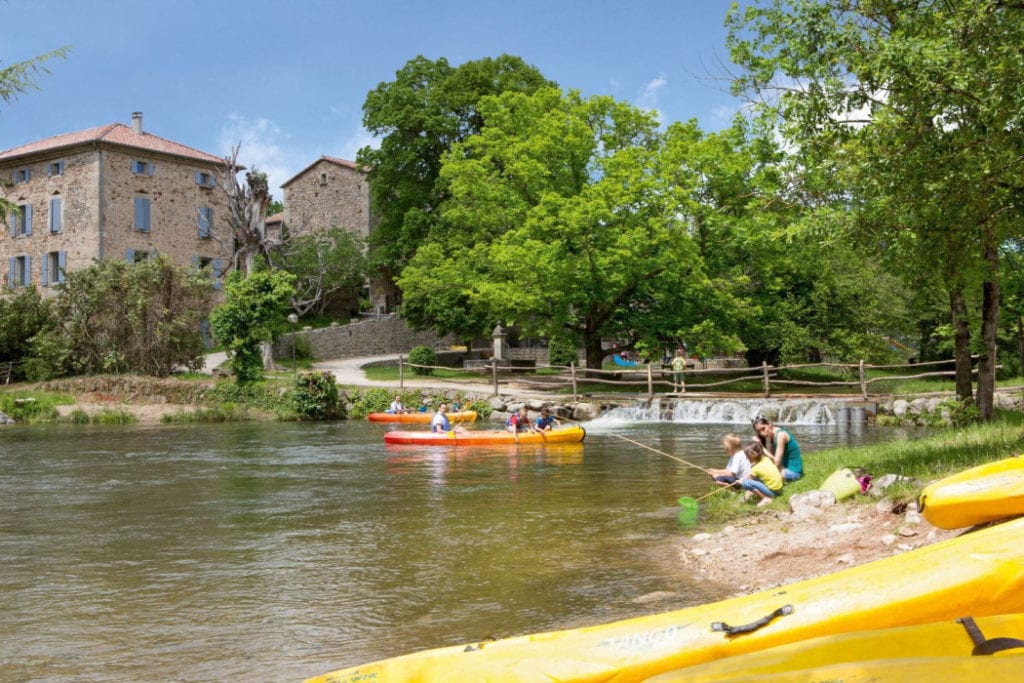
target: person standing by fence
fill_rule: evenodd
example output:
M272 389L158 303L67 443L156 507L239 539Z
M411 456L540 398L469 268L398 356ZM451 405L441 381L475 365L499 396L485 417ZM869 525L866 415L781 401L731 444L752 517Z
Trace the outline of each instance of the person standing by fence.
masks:
M673 387L675 391L681 393L685 392L685 378L686 360L684 350L679 348L676 353L671 362L672 375L673 379Z

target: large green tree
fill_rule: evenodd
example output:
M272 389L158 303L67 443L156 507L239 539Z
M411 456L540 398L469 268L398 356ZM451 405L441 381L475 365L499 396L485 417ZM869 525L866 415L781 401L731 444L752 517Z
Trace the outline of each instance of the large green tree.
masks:
M442 166L441 179L451 196L441 207L441 217L398 281L406 296L405 313L413 323L467 336L487 330L499 321L522 326L527 332L582 343L588 367L599 367L606 353L601 339L651 340L693 324L700 295L715 296L693 245L685 209L672 192L672 177L662 166L672 162L654 115L608 97L584 97L547 87L531 95L514 92L480 99L481 132L454 146Z
M394 81L381 83L368 94L363 107L365 128L372 134L380 137L380 148L365 147L358 153L358 162L368 169L373 214L378 221L371 237L371 259L387 280L398 274L427 235L447 194L439 177L442 157L453 145L480 131L482 119L477 109L479 98L508 91L529 93L549 83L536 68L512 55L468 61L457 67L450 65L446 59L430 60L422 56L410 60L397 72Z
M1019 103L1024 100L1024 10L1019 3L969 0L898 2L891 0L767 0L731 13L729 44L733 60L743 68L735 89L755 96L763 112L777 119L781 134L792 143L800 163L812 174L827 170L842 187L864 244L875 246L907 275L937 279L946 288L956 343L958 390L962 398L971 398L968 302L981 301L981 340L976 401L984 417L992 417L999 301L999 247L1021 228L1024 208L1024 141Z

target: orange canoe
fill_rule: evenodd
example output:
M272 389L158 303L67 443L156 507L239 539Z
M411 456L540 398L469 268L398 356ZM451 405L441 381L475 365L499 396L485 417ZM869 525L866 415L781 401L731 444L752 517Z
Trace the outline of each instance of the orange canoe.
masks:
M389 413L383 412L377 412L368 414L367 419L372 422L393 423L415 423L430 424L434 413L432 412ZM450 422L453 424L474 422L477 417L477 411L459 411L447 413Z
M515 444L514 434L504 430L476 430L439 432L421 431L402 431L396 430L384 433L385 443L396 444L441 445L470 445ZM582 442L586 434L584 429L577 425L545 432L519 432L519 444L572 443Z

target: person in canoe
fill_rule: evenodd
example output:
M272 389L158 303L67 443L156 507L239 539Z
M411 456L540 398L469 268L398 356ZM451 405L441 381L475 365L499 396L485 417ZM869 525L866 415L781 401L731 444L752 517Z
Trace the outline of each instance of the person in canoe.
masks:
M455 425L454 430L446 413L447 413L447 403L442 402L439 406L432 419L431 424L431 432L447 432L454 431L458 433L465 433L467 430L460 425Z
M530 423L528 415L528 410L525 405L519 408L517 412L512 414L506 421L506 430L511 432L514 436L514 440L518 444L519 440L518 436L519 432L536 431L535 427Z
M745 498L749 499L755 496L759 498L758 506L765 506L770 505L776 496L780 494L783 488L783 479L772 458L766 455L760 441L754 440L743 450L750 464L750 472L744 479L740 480L740 485L745 491Z
M781 473L784 481L789 482L801 479L803 475L802 458L800 448L795 438L787 431L774 426L766 417L760 415L751 420L758 439Z
M535 422L535 431L543 432L552 430L552 425L561 427L561 423L555 416L551 415L549 410L547 407L543 407L540 412L539 416Z
M729 459L725 469L708 468L707 472L719 486L732 486L749 475L751 469L749 461L744 451L740 437L731 433L722 438L721 443Z
M392 414L400 414L404 413L409 412L404 406L399 395L396 395L386 411L387 413Z

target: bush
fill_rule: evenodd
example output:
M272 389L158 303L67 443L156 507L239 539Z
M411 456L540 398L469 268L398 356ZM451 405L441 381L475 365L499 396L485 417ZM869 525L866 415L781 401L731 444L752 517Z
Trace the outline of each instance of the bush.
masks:
M415 366L432 366L436 365L436 353L430 348L426 346L417 346L410 351L409 356L409 363ZM413 367L414 373L418 375L433 375L433 367Z
M566 366L579 363L578 350L575 341L570 339L558 337L555 337L550 340L548 349L549 357L549 364L555 366Z
M293 409L300 420L324 420L338 418L340 413L338 390L333 373L328 372L304 373L297 378L295 387L291 395Z

